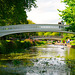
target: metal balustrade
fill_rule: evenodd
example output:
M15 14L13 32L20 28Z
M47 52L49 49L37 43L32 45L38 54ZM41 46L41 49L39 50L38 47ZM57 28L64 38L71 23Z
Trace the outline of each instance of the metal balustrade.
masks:
M20 25L14 25L4 26L0 26L0 37L11 34L17 33L30 32L61 32L70 33L74 33L72 32L65 31L65 27L68 27L68 25L54 24L22 24Z

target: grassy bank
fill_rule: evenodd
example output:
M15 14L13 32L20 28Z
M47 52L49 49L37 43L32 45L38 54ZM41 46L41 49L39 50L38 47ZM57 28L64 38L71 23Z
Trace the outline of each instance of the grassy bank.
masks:
M12 53L21 52L25 52L25 49L27 49L32 46L38 46L42 44L46 44L48 42L44 41L35 41L37 40L34 41L30 39L26 39L22 41L18 40L0 40L0 54L5 54Z
M26 48L28 48L32 46L32 44L30 40L26 41L27 40L22 41L16 40L18 41L10 40L4 40L0 41L0 52L1 54L5 54L13 52L21 52Z

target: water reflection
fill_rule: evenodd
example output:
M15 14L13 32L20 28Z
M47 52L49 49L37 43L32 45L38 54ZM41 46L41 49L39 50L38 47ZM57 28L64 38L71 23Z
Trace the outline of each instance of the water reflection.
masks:
M52 57L56 57L59 56L60 57L65 56L65 52L66 48L65 46L51 45L47 45L47 48L38 48L38 54L39 56L37 57L50 57L48 58Z
M13 53L13 57L11 54L11 56L9 55L8 57L11 57L6 60L1 60L0 63L0 75L6 75L4 74L11 75L74 75L75 73L75 59L74 57L75 53L75 49L69 48L65 47L67 46L55 45L46 45L48 46L43 46L40 48L35 48L35 47L30 49L29 54L28 52L26 53L17 54L16 57Z

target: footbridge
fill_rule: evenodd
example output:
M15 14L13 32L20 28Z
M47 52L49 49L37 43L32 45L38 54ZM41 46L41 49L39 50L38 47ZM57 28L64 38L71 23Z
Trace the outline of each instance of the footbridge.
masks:
M60 40L64 37L60 36L30 36L31 39L36 40L46 39L55 40Z
M69 27L69 25L53 24L21 24L19 25L14 25L4 26L0 26L0 37L11 34L19 33L28 32L58 32L71 33L75 33L73 32L65 31L65 27Z

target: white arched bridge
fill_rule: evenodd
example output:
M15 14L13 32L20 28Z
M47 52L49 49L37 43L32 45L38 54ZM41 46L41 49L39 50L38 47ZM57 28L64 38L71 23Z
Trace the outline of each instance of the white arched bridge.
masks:
M69 27L69 25L55 24L22 24L20 25L14 25L4 26L0 26L0 37L11 34L17 33L30 32L58 32L71 33L75 33L73 32L65 31L65 27Z

